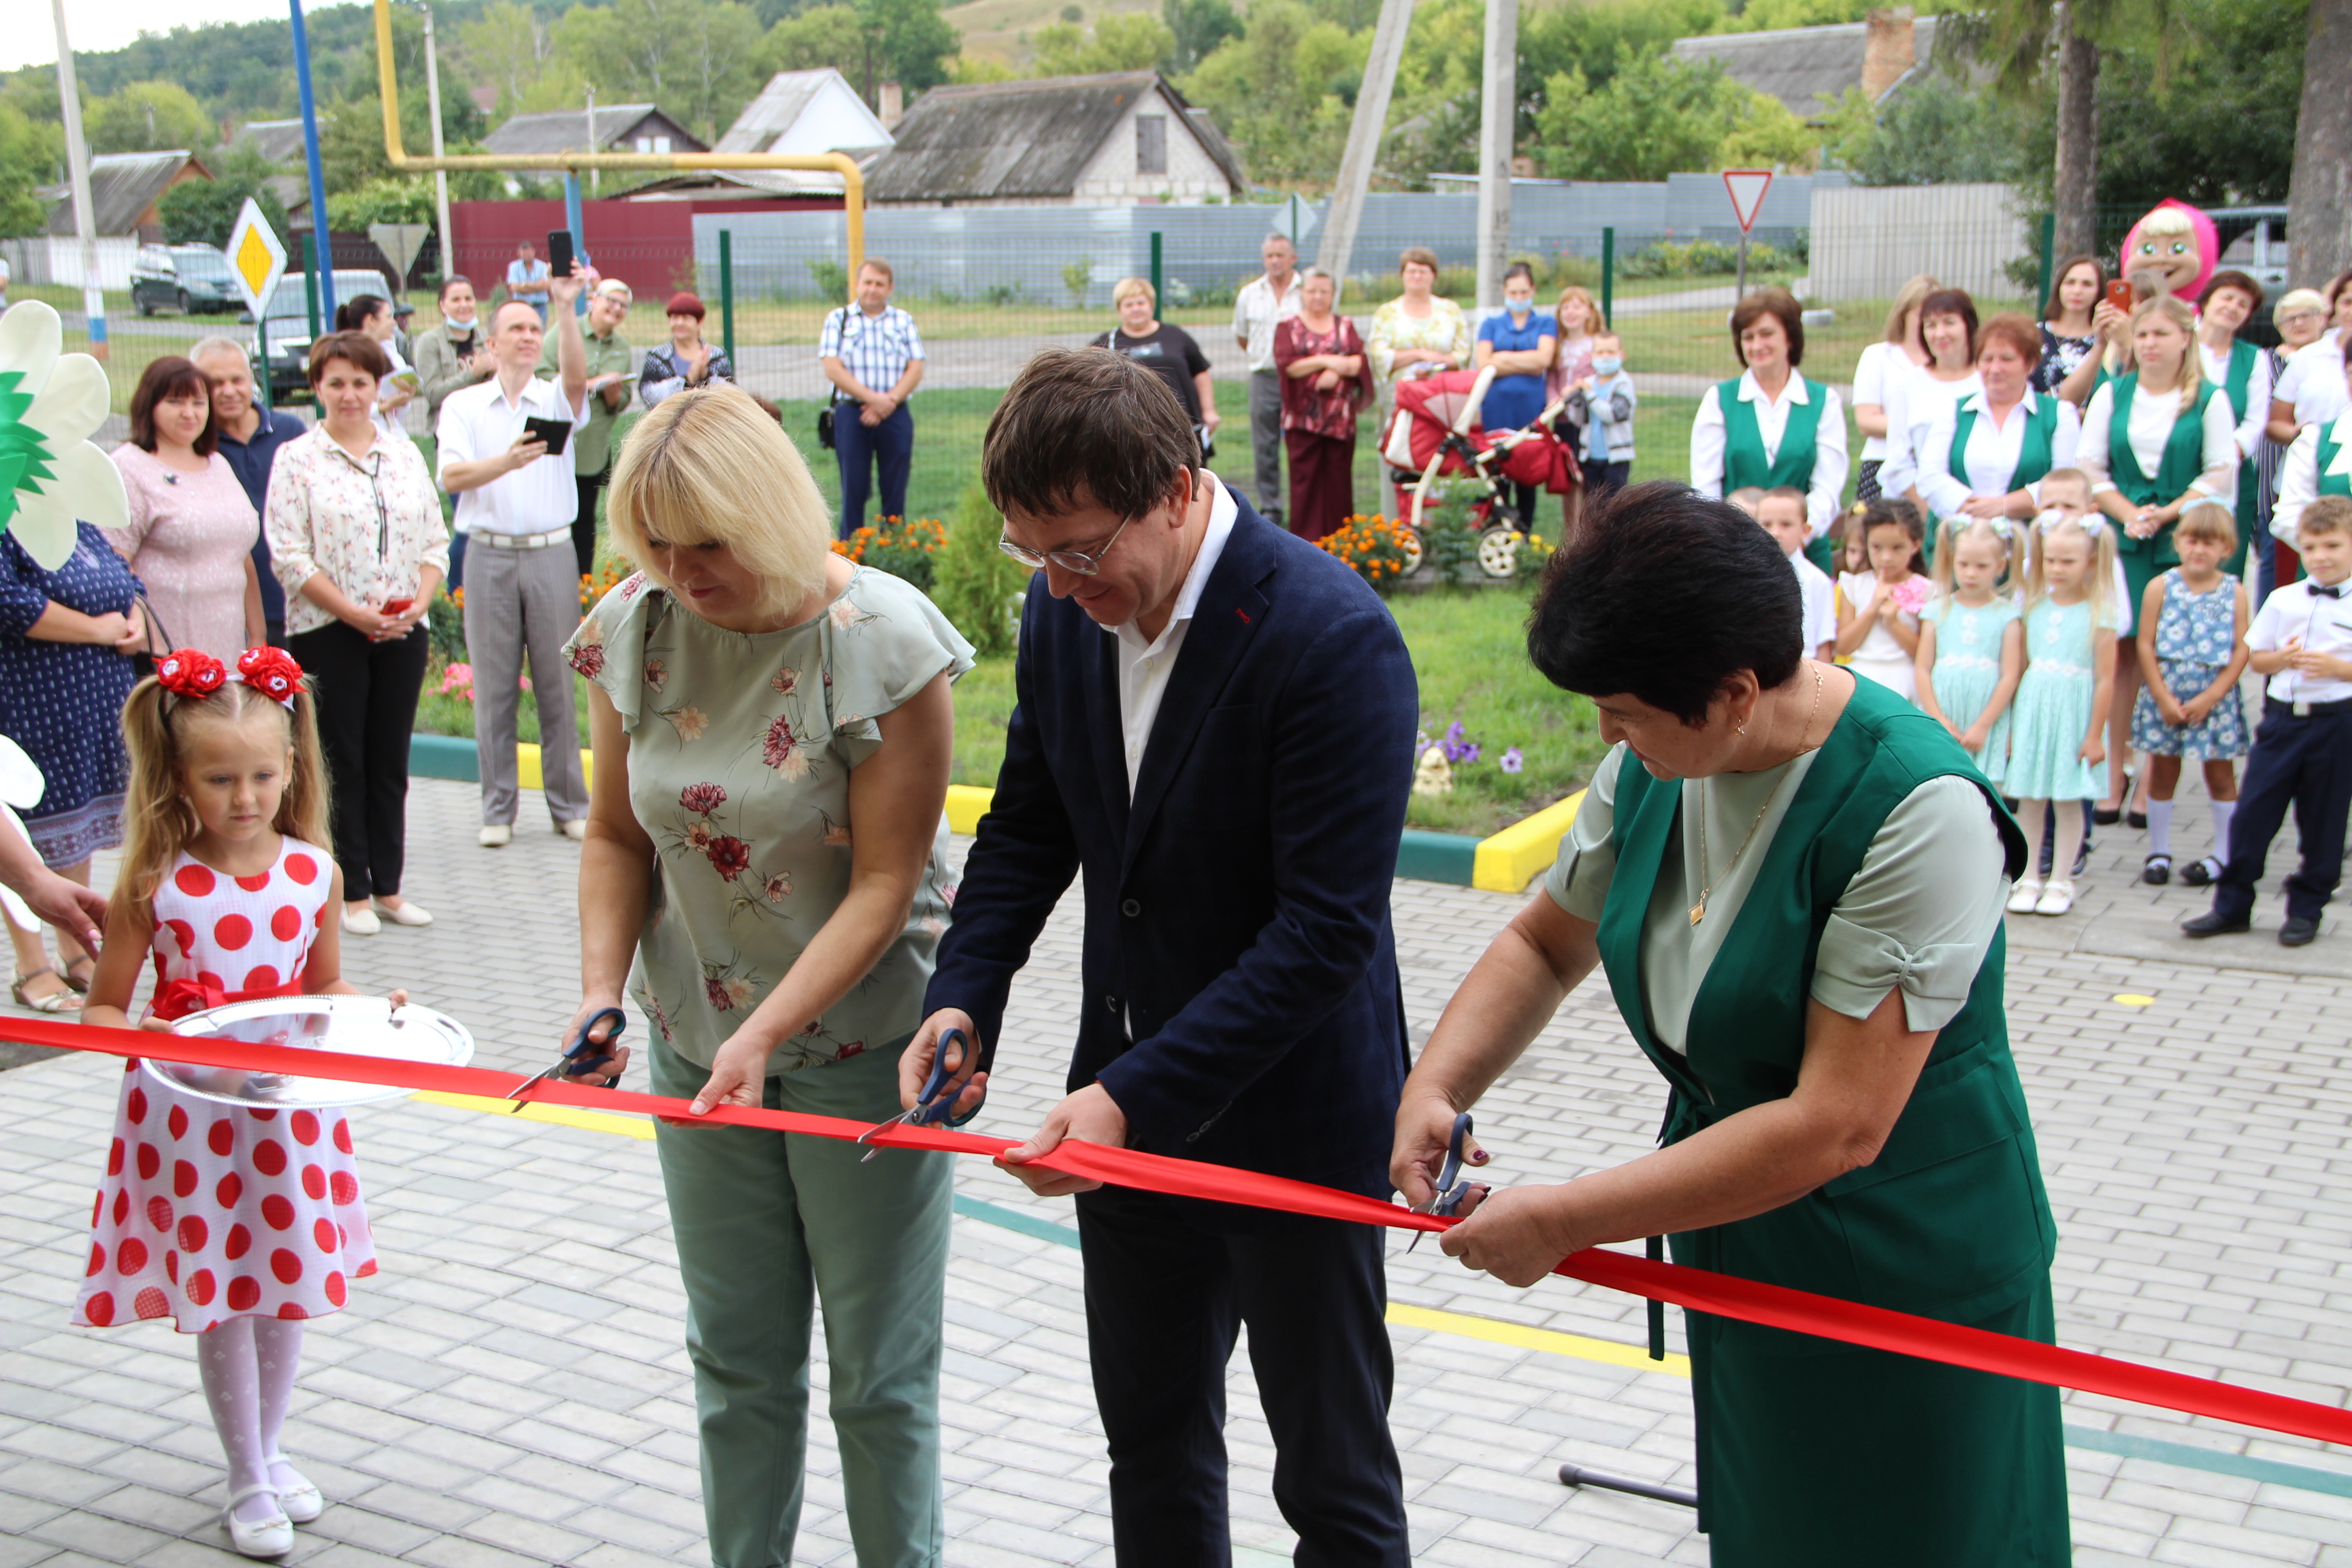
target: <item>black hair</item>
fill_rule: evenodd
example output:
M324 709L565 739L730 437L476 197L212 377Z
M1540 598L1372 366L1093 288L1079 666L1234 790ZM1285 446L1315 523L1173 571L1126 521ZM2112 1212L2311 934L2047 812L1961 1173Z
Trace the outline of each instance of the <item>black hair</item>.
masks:
M363 293L338 304L335 314L334 330L340 331L363 330L367 321L389 302L382 296Z
M1594 697L1623 693L1696 727L1734 675L1746 668L1769 690L1794 678L1802 658L1802 592L1776 541L1738 509L1673 481L1655 480L1618 492L1581 528L1578 543L1553 555L1528 626L1528 655L1537 670L1563 689Z
M1916 505L1906 499L1882 497L1864 504L1857 523L1866 545L1869 532L1881 526L1895 526L1906 532L1914 546L1908 569L1915 574L1924 572L1924 558L1921 548L1925 530L1922 516Z
M1123 355L1103 347L1043 350L1024 367L992 416L984 438L981 477L991 501L1001 513L1048 517L1068 515L1091 502L1132 519L1169 499L1179 470L1199 467L1200 446L1189 417L1164 380Z

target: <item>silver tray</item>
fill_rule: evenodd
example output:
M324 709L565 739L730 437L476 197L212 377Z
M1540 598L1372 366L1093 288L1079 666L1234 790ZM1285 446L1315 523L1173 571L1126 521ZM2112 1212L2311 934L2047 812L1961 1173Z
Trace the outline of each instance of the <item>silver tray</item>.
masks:
M316 1049L444 1066L465 1066L473 1057L474 1042L467 1029L448 1016L415 1005L394 1008L381 995L281 996L232 1004L184 1016L173 1024L173 1034ZM146 1058L142 1069L165 1087L199 1099L235 1106L300 1109L351 1106L402 1098L407 1089L330 1079L175 1063Z

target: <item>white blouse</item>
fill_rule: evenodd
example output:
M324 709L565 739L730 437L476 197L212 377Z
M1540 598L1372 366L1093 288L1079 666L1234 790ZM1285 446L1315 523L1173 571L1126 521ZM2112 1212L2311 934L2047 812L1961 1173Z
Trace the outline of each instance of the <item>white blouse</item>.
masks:
M2238 454L2235 420L2228 398L2218 390L2206 405L2202 433L2201 472L2186 492L2227 502L2233 500ZM2134 398L2126 435L2128 444L2144 474L2154 477L2179 413L2180 398L2178 392L2155 393L2141 385ZM2116 487L2108 470L2115 386L2113 381L2095 391L2083 417L2076 465L2092 479L2094 496ZM2176 498L2165 497L2159 504L2168 504Z
M1816 429L1816 456L1806 499L1811 538L1822 538L1838 515L1849 463L1843 405L1833 389L1792 372L1780 401L1765 396L1751 372L1743 372L1738 382L1738 399L1752 404L1767 460L1776 460L1791 407L1817 396L1822 399ZM1727 433L1717 386L1710 385L1704 393L1692 427L1690 484L1699 494L1716 500L1724 498Z
M2235 423L2236 447L2242 461L2252 457L2257 443L2263 438L2272 396L2273 376L2269 355L2257 351L2249 380L2246 415ZM2215 353L2200 341L2199 350L2205 379L2219 389L2225 386L2229 366L2229 353Z
M1964 399L1982 392L1981 377L1973 371L1957 381L1942 382L1923 369L1916 369L1891 386L1887 409L1889 424L1888 454L1879 478L1883 493L1900 497L1917 484L1923 469L1931 464L1927 453L1930 431L1940 417L1947 417Z
M2347 378L2336 331L2332 331L2289 358L2272 389L2272 398L2290 404L2298 426L2330 421L2352 405L2352 393L2347 393Z
M2317 442L2323 426L2309 424L2302 428L2287 449L2280 469L2278 493L2271 523L2273 539L2297 549L2300 514L2318 495ZM2328 437L2339 447L2329 471L2336 474L2352 474L2352 411L2335 417Z
M1880 342L1865 345L1859 357L1851 384L1854 406L1868 405L1886 409L1891 395L1890 384L1916 371L1904 346ZM1883 461L1889 448L1885 437L1870 436L1865 437L1859 458L1862 462Z
M1997 424L1988 411L1981 391L1954 404L1934 424L1920 448L1917 487L1936 518L1955 516L1971 496L2003 496L2011 490L2010 480L2021 456L2026 428L2039 408L2039 395L2029 387L2006 421ZM2081 433L2080 416L2074 405L2059 398L2052 443L2052 469L2075 467ZM1977 415L1961 461L1969 475L1966 484L1951 473L1949 455L1957 435L1958 415L1965 411ZM2039 507L2042 483L2036 480L2025 487Z

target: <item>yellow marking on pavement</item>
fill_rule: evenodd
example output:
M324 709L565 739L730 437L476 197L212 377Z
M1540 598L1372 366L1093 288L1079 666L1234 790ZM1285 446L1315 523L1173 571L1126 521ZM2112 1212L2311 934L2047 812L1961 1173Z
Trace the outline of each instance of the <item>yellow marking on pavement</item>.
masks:
M1481 1317L1390 1302L1385 1320L1392 1325L1425 1330L1643 1371L1655 1372L1687 1379L1691 1376L1691 1364L1686 1355L1670 1354L1662 1362L1651 1360L1643 1347L1516 1324Z
M649 1141L656 1135L651 1119L590 1110L562 1104L525 1101L518 1111L513 1109L513 1102L497 1099L434 1091L415 1091L409 1098L424 1102L492 1114L503 1115Z
M2111 999L2116 1004L2126 1006L2138 1007L2152 1005L2157 1000L2155 996L2132 993L2116 994Z

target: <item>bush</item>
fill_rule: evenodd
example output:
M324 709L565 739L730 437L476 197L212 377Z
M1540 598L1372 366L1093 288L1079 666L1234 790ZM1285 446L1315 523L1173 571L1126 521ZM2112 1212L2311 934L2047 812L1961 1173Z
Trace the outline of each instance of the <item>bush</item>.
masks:
M1316 542L1319 547L1339 559L1383 596L1391 592L1402 578L1409 552L1403 528L1381 516L1351 515L1344 521L1341 527Z
M1633 252L1619 264L1623 277L1633 279L1735 275L1738 268L1738 245L1702 240L1685 244L1660 241ZM1752 242L1748 250L1748 272L1751 279L1766 274L1791 272L1805 265L1809 246L1809 235L1787 248Z
M828 258L818 258L808 261L807 265L820 298L835 304L845 302L849 297L849 279L845 263Z
M1452 501L1435 506L1423 506L1422 532L1425 554L1438 584L1449 586L1467 585L1480 571L1477 563L1477 533L1471 524L1467 506Z
M1063 264L1061 274L1074 308L1083 307L1092 279L1092 264L1090 258L1081 258Z
M854 562L893 574L929 593L934 583L934 554L944 541L945 530L936 520L906 521L887 516L878 519L877 524L861 527L848 539L834 541L832 549Z
M1031 571L997 549L1003 521L976 480L965 489L955 518L934 558L933 602L983 658L1013 652L1017 633L1018 598L1027 585Z

